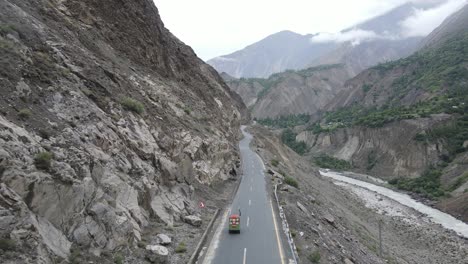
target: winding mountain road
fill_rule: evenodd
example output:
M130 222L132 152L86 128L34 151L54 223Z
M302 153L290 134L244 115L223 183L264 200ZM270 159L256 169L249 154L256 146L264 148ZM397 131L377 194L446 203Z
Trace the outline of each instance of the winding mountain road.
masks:
M260 157L248 147L253 136L246 132L243 125L242 130L245 137L239 144L241 153L243 170L243 176L237 193L230 208L226 210L222 216L221 223L215 233L205 256L204 264L244 264L248 263L257 264L285 264L285 251L282 245L279 227L280 222L276 218L273 207L275 206L268 193L264 173L265 167ZM237 214L239 209L241 210L241 230L240 234L229 234L228 229L228 219L231 214Z

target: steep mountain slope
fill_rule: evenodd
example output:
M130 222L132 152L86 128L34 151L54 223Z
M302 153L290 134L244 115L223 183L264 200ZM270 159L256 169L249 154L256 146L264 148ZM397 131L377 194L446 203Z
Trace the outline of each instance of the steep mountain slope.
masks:
M266 89L265 87L268 79L255 78L243 79L245 78L237 79L232 77L225 74L221 74L226 83L229 85L230 89L239 94L246 106L249 108L253 107L257 101L258 96L261 91Z
M314 66L326 64L334 64L339 63L345 65L347 69L352 75L353 77L368 68L377 64L402 58L412 54L420 46L420 42L424 38L416 37L399 40L390 40L386 39L367 41L356 45L352 43L348 42L339 45L339 47L331 52L314 60L309 66Z
M214 58L207 62L219 72L225 72L234 77L239 78L243 77L248 78L253 77L266 78L272 74L284 71L290 69L303 69L309 64L311 60L332 49L334 45L326 44L317 44L313 45L309 42L312 35L302 35L289 31L282 31L269 36L262 40L234 53Z
M250 109L253 117L262 119L300 114L314 114L318 112L326 106L331 101L351 75L343 65L322 65L324 66L315 67L297 71L288 71L281 73L275 74L266 79L258 78L227 80L227 83L231 89L239 94Z
M448 193L453 197L454 207L448 201L443 209L468 220L468 213L465 206L458 201L467 198L468 178L467 148L468 144L468 26L466 18L468 6L451 17L435 31L437 35L446 37L438 39L438 44L426 48L407 58L373 67L347 82L345 88L327 108L332 111L325 115L319 124L310 127L310 131L301 133L298 139L306 141L312 148L313 153L323 152L351 162L355 169L388 179L398 177L393 183L400 188L418 193L426 197L444 199Z
M466 30L467 25L468 27L468 9L465 7L445 20L441 26L440 26L429 35L424 40L421 45L424 48L432 48L438 45L443 43L448 37L457 35L458 34L463 34Z
M436 6L436 3L407 3L397 7L384 14L338 33L343 36L357 34L356 38L350 37L349 41L344 41L337 46L334 50L315 59L311 62L310 66L315 66L323 64L329 64L342 63L348 67L348 71L352 72L354 76L366 69L379 63L390 61L408 56L417 50L423 37L410 37L404 36L400 23L414 14L416 8L426 9ZM359 37L359 31L361 34L365 33L367 37Z
M245 108L239 97L230 91L216 71L196 57L192 49L179 41L164 26L152 0L121 1L103 0L99 1L5 0L0 2L0 237L2 248L0 255L3 263L58 263L68 259L72 263L113 262L143 263L145 256L145 244L156 244L155 235L165 226L185 228L181 222L186 216L194 214L199 195L209 195L210 189L203 185L225 180L236 175L238 164L237 140L240 134L239 127ZM149 251L149 258L158 263L168 262L167 250L156 247L158 252ZM200 228L191 227L191 235L183 240L191 251L200 235ZM186 263L187 256L183 254L171 258L172 263ZM181 241L175 238L168 253ZM175 235L172 228L165 231Z

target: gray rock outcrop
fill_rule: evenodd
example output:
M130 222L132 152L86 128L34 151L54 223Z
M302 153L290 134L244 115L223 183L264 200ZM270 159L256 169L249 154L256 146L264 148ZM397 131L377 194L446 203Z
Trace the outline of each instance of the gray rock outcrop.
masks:
M149 245L145 247L147 251L146 255L147 259L151 261L152 263L156 263L161 264L168 263L169 257L169 252L167 248L163 246L157 245Z
M184 221L189 224L196 227L200 227L202 224L202 219L199 217L194 215L191 215L184 217Z
M168 235L164 234L158 234L157 237L158 243L165 246L168 245L172 243L172 240Z

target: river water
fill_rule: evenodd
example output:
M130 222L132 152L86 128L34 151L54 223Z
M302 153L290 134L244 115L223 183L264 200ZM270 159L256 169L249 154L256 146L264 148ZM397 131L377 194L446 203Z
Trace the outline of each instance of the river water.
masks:
M450 215L416 201L408 195L394 191L384 187L352 178L344 176L336 172L328 171L321 171L320 172L322 176L328 177L334 180L363 188L387 197L403 205L414 209L425 215L433 221L431 222L437 223L446 228L454 231L461 236L468 238L468 225ZM360 197L365 199L369 199L369 197Z

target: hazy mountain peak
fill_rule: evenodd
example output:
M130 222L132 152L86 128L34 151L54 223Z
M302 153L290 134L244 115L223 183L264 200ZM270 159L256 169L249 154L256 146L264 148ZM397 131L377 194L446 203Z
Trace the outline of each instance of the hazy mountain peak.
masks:
M241 50L230 54L216 57L207 62L220 72L225 72L232 76L237 78L244 77L267 77L272 74L284 71L290 69L304 69L311 59L316 58L322 54L332 50L334 46L327 44L323 44L313 45L310 41L311 35L302 35L289 30L284 30L271 35Z
M468 27L468 5L465 5L463 8L448 18L436 29L424 40L421 46L426 47L433 47L437 45L460 32L466 31Z

